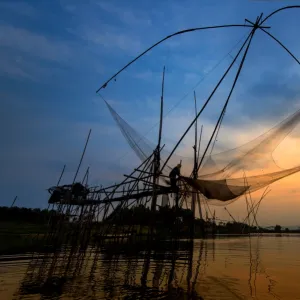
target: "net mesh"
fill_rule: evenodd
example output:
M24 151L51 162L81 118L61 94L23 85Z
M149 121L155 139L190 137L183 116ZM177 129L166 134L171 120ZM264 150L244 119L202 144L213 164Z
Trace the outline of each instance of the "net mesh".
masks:
M128 124L109 104L105 102L111 114L119 128L122 134L125 138L130 146L141 161L146 160L153 152L156 147L156 145L144 137ZM180 160L186 160L187 164L192 162L192 159L177 155L173 155L170 160L166 168L168 169L164 173L168 173L172 168L180 162ZM171 153L163 149L160 153L161 157L161 162L163 163Z
M191 188L200 192L204 198L212 204L220 204L224 203L228 204L236 200L247 192L251 193L267 186L283 178L296 173L300 171L300 166L296 166L292 168L283 169L278 166L273 158L273 152L285 138L297 125L300 121L300 109L293 114L285 119L267 132L259 136L255 139L237 148L204 157L202 165L198 172L198 179L194 179L190 177L183 176L182 180L188 184ZM111 113L127 141L140 159L144 160L152 154L155 145L145 138L135 130L114 111L110 105L106 103ZM169 170L177 164L179 160L183 160L192 167L192 158L185 158L174 154L168 163L168 170L164 171L164 175L168 175ZM163 149L161 152L161 159L163 163L170 153Z

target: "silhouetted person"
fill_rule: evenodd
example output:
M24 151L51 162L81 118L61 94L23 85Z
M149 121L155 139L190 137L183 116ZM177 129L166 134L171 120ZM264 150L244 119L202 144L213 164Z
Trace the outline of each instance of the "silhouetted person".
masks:
M177 194L178 190L177 181L180 176L180 174L181 164L178 164L177 166L173 168L169 174L170 182L172 191L176 192Z

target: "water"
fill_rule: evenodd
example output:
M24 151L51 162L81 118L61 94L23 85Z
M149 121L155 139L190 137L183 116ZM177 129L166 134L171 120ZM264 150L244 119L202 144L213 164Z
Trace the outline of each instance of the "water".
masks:
M300 244L300 236L294 235L289 235L278 237L270 235L259 237L237 237L219 238L212 240L195 240L192 248L190 244L183 242L176 246L162 243L150 246L140 245L133 245L126 247L119 245L109 245L98 251L94 251L83 259L76 262L65 273L64 268L58 269L59 277L54 271L51 283L45 280L50 269L39 269L43 284L39 283L36 276L31 277L25 276L30 259L27 255L9 256L0 256L0 299L139 299L221 299L300 299L300 260L299 256ZM61 263L66 266L67 260L63 259Z

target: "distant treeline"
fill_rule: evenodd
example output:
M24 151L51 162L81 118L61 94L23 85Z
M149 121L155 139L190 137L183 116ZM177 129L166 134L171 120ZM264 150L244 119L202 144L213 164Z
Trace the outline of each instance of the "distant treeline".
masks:
M124 207L117 208L107 219L116 224L133 225L139 225L146 226L151 224L152 220L155 219L156 229L162 228L167 229L173 228L176 216L180 218L179 227L181 227L181 232L189 232L188 228L191 224L192 214L191 210L179 208L175 214L174 208L166 207L160 207L155 213L151 212L150 208L141 205L130 208ZM213 220L202 220L196 219L194 223L195 227L203 226L211 229L215 232L221 234L244 234L261 232L262 233L300 232L300 230L290 230L287 228L283 228L279 225L277 225L273 228L265 228L254 226L256 225L250 226L246 223L234 222L223 222L216 225Z
M142 205L138 205L140 206L135 206L131 208L124 207L117 208L106 220L113 220L113 222L117 224L119 223L129 225L149 225L154 218L157 225L166 226L170 225L173 226L176 216L181 218L182 222L187 224L191 220L192 216L192 212L188 209L178 208L177 214L175 214L174 208L164 207L160 207L154 214L149 208Z
M46 224L49 220L50 217L52 213L51 211L44 209L42 210L38 208L33 209L29 208L19 207L0 207L0 222L17 222L22 223L20 222L39 224Z

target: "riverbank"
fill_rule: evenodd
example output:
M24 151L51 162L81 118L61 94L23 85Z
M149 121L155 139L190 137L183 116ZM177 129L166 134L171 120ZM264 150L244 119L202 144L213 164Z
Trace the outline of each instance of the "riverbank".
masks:
M42 239L44 235L47 231L47 226L42 224L33 224L21 222L0 222L0 255L9 254L15 254L27 252L31 252L38 249L42 246Z

